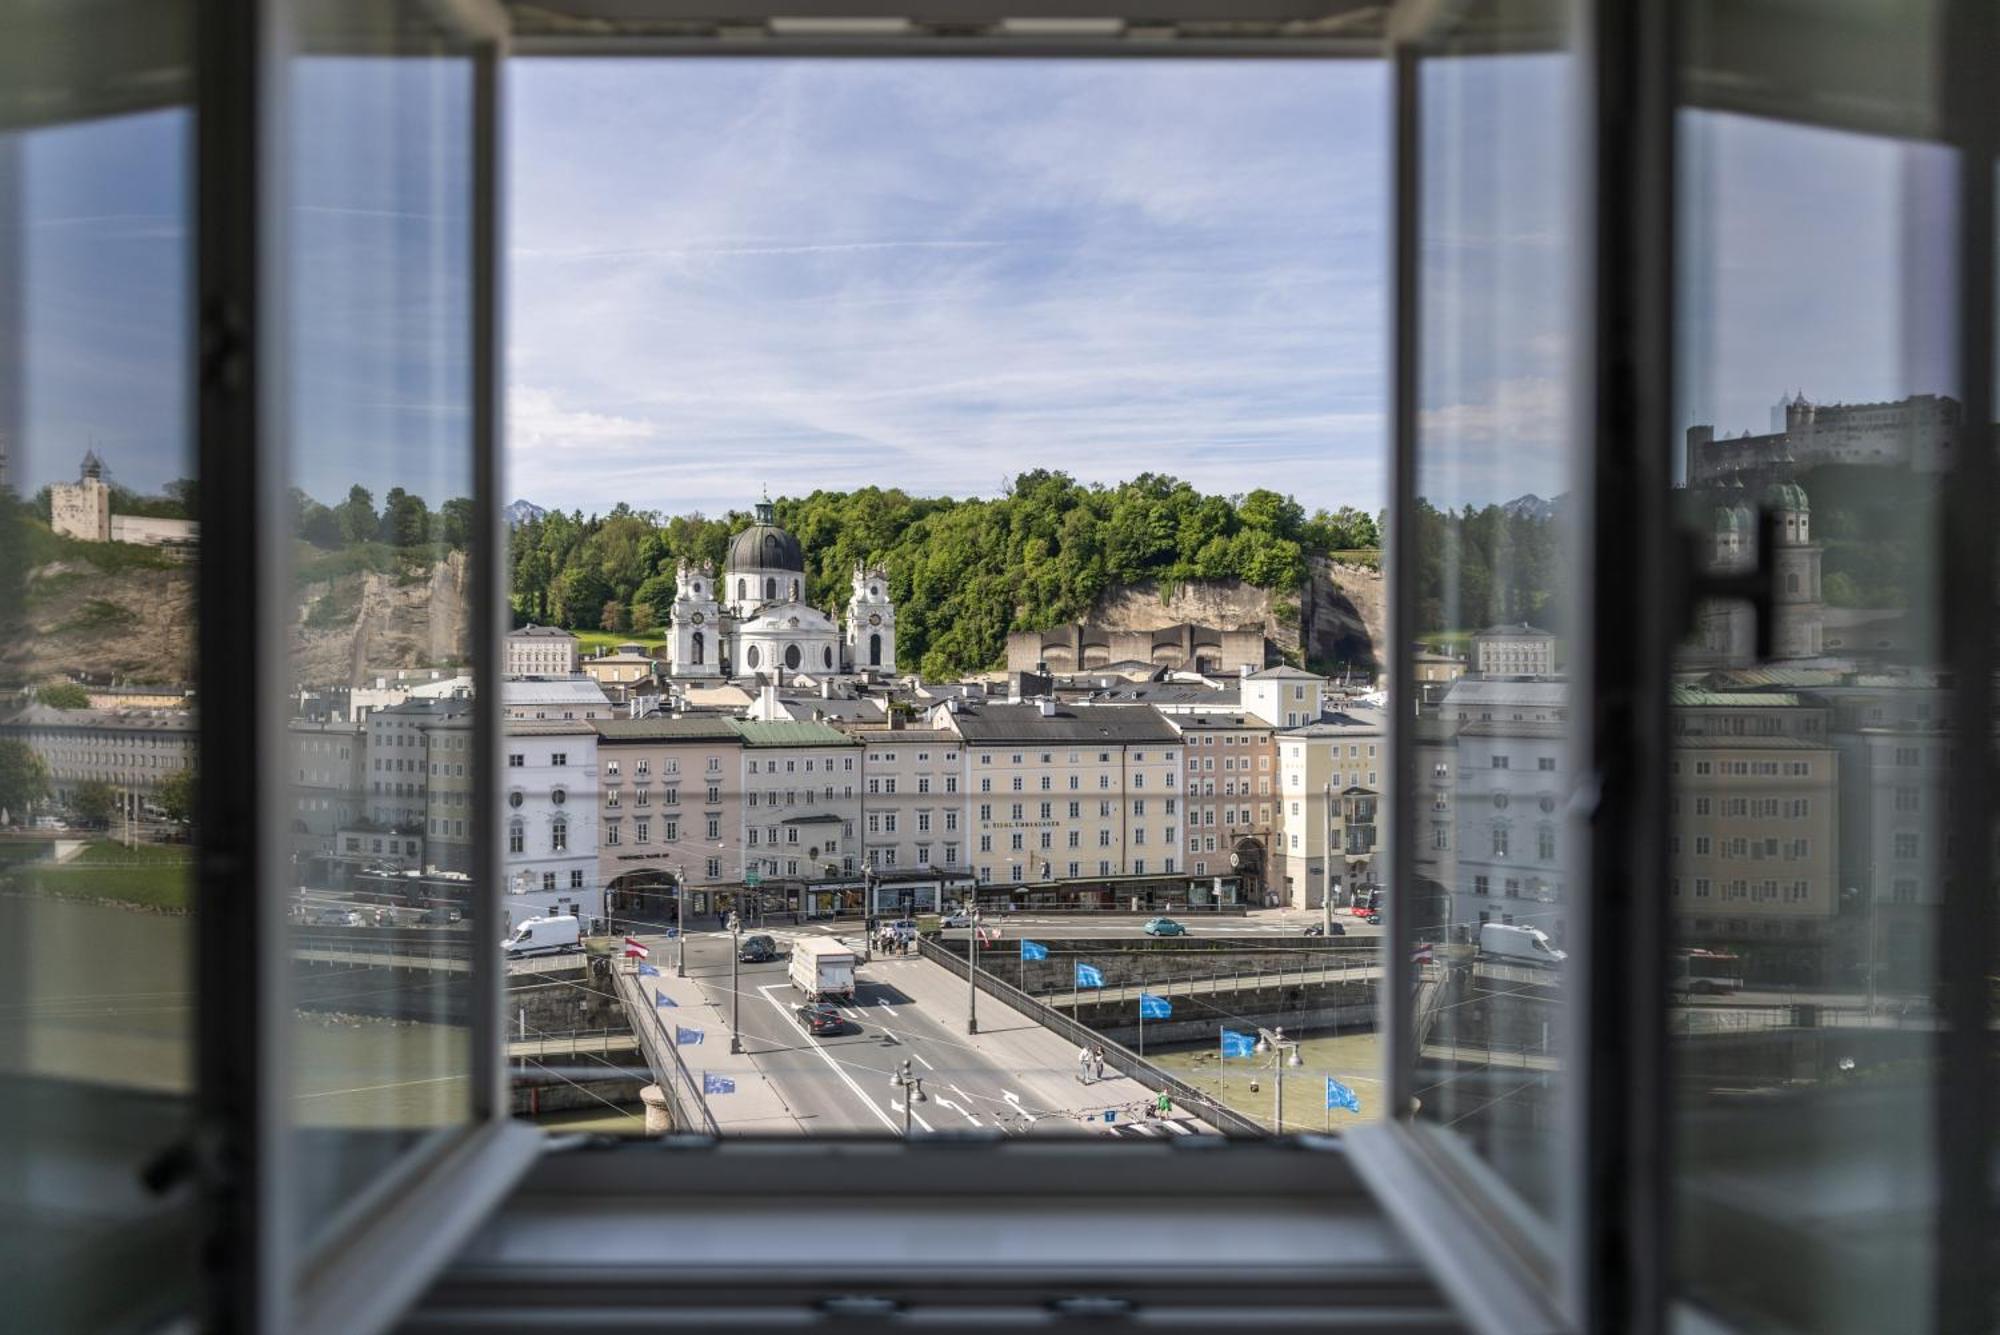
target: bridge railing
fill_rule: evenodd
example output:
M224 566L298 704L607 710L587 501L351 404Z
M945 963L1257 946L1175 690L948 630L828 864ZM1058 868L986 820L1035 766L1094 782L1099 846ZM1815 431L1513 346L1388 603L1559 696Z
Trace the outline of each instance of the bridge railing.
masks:
M1145 1085L1166 1092L1182 1106L1197 1111L1202 1118L1225 1133L1241 1135L1265 1135L1268 1129L1261 1123L1217 1101L1213 1096L1146 1060L1137 1053L1105 1037L1030 994L981 969L974 971L974 985L1077 1046L1101 1046L1106 1054L1106 1065ZM929 937L918 938L919 953L962 977L970 967L968 962Z
M657 1006L647 1003L643 1008L650 1013L652 1029L657 1039L657 1043L641 1045L649 1054L656 1049L664 1054L665 1061L652 1061L656 1080L674 1109L676 1126L712 1136L720 1136L719 1127L708 1106L702 1087L686 1066ZM643 988L633 984L641 1002L648 1002Z

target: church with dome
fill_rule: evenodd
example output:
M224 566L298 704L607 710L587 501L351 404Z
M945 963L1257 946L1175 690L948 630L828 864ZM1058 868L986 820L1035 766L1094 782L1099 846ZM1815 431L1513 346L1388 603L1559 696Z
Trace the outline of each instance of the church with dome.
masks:
M1818 659L1825 653L1825 606L1822 593L1821 548L1812 536L1810 502L1805 490L1794 482L1773 482L1762 492L1761 507L1773 514L1775 549L1766 555L1772 565L1770 662L1793 662ZM1714 513L1710 565L1714 571L1740 574L1758 564L1759 517L1739 480L1726 484ZM1757 662L1755 614L1745 602L1709 599L1699 610L1698 652L1720 666L1747 666Z
M895 616L885 572L862 564L855 567L844 624L807 602L804 550L796 537L775 523L771 502L758 502L753 523L733 538L720 579L710 567L683 562L677 570L677 597L672 609L669 657L672 675L678 678L750 678L782 683L797 674L893 674L895 670Z

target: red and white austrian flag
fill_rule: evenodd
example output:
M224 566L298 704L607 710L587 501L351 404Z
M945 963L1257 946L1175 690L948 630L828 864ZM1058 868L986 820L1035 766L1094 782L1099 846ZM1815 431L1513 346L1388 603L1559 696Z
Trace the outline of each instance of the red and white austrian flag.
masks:
M1412 953L1412 962L1417 963L1431 963L1433 959L1433 946L1428 942L1416 944Z
M625 958L644 959L650 955L650 949L636 938L628 935L623 938L624 945L623 954Z

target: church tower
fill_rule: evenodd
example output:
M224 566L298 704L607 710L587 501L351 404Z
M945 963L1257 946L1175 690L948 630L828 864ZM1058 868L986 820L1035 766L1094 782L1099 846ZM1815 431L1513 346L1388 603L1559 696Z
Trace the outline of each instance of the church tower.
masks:
M723 634L721 610L711 568L682 561L677 569L677 592L671 615L670 668L674 677L718 677L722 674Z
M889 595L886 575L878 568L858 562L852 575L852 593L846 621L847 652L850 669L856 673L873 672L892 674L896 672L895 643L895 611Z
M1773 563L1773 658L1779 660L1813 658L1823 654L1824 610L1821 587L1822 547L1811 539L1809 502L1804 489L1794 483L1774 483L1764 492L1763 503L1777 518L1776 550L1768 555Z

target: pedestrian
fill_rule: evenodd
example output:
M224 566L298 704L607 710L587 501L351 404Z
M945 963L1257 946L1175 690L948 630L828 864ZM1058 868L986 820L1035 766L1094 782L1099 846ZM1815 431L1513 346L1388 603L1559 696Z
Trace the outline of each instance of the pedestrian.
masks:
M1078 1060L1078 1076L1079 1082L1086 1085L1090 1084L1090 1077L1092 1062L1092 1052L1088 1044L1079 1047Z
M1096 1080L1102 1081L1105 1077L1106 1056L1101 1044L1094 1047L1092 1054L1092 1063Z

